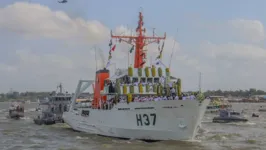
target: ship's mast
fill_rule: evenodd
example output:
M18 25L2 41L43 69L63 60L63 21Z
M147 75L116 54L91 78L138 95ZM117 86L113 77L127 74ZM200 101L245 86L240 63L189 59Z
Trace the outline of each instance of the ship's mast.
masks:
M62 83L60 83L58 87L59 87L60 93L62 93Z
M202 81L201 76L201 72L199 72L199 91L201 94L201 79Z
M143 24L144 25L142 12L139 12L139 17L138 26L136 29L136 36L122 36L112 35L112 31L111 34L111 38L115 39L119 39L120 43L122 41L135 46L135 55L134 64L134 68L142 68L143 66L146 62L145 60L147 56L146 57L146 53L143 49L145 45L146 46L150 44L155 42L159 43L161 39L162 40L165 40L166 36L166 32L164 35L164 37L156 37L153 33L153 36L146 36L144 35L147 29L143 28ZM134 43L133 45L131 42L131 41Z

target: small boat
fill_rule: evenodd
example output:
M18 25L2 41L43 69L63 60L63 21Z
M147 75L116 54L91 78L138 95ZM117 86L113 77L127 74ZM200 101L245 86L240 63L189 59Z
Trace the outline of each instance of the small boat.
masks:
M245 122L249 120L245 118L240 116L240 113L231 113L235 111L227 110L220 110L220 113L218 117L214 117L213 120L214 123L222 123L237 122ZM238 115L235 115L236 114Z
M42 125L43 124L47 125L51 125L56 123L56 119L55 115L51 112L47 112L49 111L45 112L42 112L42 114L37 116L37 118L34 118L34 123L38 125Z
M24 117L24 104L21 102L12 102L10 107L9 108L9 116L10 118L19 119L22 117Z
M259 117L259 115L254 113L253 112L252 117Z
M260 109L257 110L261 112L266 112L266 108L265 108L261 106L260 105Z
M36 111L41 111L41 109L42 108L38 107L37 106Z

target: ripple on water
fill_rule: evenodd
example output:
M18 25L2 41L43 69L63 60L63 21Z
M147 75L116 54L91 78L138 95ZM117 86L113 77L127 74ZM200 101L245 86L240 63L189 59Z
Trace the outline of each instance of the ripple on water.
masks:
M230 134L222 133L216 133L218 134L214 134L210 136L206 136L208 137L204 138L208 141L214 141L229 140L236 140L238 138L242 137L241 134L237 133L228 133Z
M182 142L172 141L164 141L151 143L147 143L139 140L124 140L88 134L80 132L74 132L70 127L65 124L57 124L49 126L39 126L34 124L30 116L35 116L36 112L29 108L25 114L26 117L20 120L12 120L5 117L8 112L2 109L8 107L1 107L0 112L6 112L4 113L0 113L0 150L19 150L41 150L45 149L52 150L94 150L98 149L119 150L129 149L146 150L193 150L197 149L198 150L202 149L206 150L210 149L221 150L254 150L266 148L266 124L265 126L266 118L266 113L259 113L259 118L251 118L252 111L247 111L246 113L250 122L243 123L223 124L216 124L212 123L212 118L216 115L211 115L207 114L204 118L204 121L195 141L186 141ZM1 148L5 145L6 149Z

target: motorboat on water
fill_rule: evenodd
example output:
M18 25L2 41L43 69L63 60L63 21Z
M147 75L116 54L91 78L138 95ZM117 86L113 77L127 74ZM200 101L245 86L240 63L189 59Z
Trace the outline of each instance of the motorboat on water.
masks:
M136 36L116 36L111 33L111 37L126 42L131 41L133 46L129 51L135 51L134 67L129 65L127 69L116 69L115 74L111 76L108 68L115 48L111 39L110 44L109 59L107 65L97 70L96 73L95 81L87 80L79 80L69 111L63 113L63 120L73 129L79 131L106 136L129 139L150 140L192 140L196 135L200 127L206 108L209 103L210 99L205 99L200 91L189 99L183 99L181 88L181 79L170 76L170 69L164 66L161 59L164 44L159 43L166 37L155 37L155 33L152 37L147 37L144 33L142 12L139 12L139 18ZM160 51L155 63L151 66L145 65L147 52L145 45L155 42L159 45ZM78 106L76 102L77 98L92 84L94 92L92 101L90 105Z
M16 102L12 102L9 108L9 118L20 119L18 118L24 117L24 102L14 101Z
M58 93L57 90L55 92L51 93L49 97L45 97L44 99L39 100L39 105L37 109L36 107L36 111L38 112L36 117L33 119L34 123L39 125L44 124L48 125L57 123L61 122L62 123L64 122L62 116L63 112L68 110L70 106L70 102L72 95L67 93L68 92L63 92L63 88L61 82L57 88L59 91Z
M266 108L262 106L259 106L261 107L257 110L260 112L266 112Z
M222 123L237 122L245 122L249 120L242 116L241 115L239 112L235 112L235 111L228 109L224 109L226 110L220 110L219 112L219 116L213 118L213 122L216 123Z
M252 117L259 117L259 115L254 113L252 113Z
M48 125L55 124L57 122L55 114L49 111L43 111L42 114L37 116L37 118L34 118L34 123L38 125L42 125L43 124Z

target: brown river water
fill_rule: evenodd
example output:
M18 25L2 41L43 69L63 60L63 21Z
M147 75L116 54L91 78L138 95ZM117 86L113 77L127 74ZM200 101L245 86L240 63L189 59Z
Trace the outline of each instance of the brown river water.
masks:
M0 150L163 150L239 150L261 150L266 149L266 112L261 112L259 118L252 118L251 116L252 112L256 112L260 106L266 105L265 103L247 104L233 104L233 110L240 111L247 108L245 115L250 119L247 123L232 123L226 124L212 123L211 121L214 115L210 114L206 114L202 123L202 128L199 132L195 141L187 141L183 142L173 141L165 141L148 143L143 141L135 140L124 140L94 135L73 131L70 127L65 124L58 124L47 126L44 125L40 126L34 124L32 119L36 115L35 108L37 107L37 103L26 104L25 109L25 117L19 120L12 120L7 118L9 103L0 103Z

